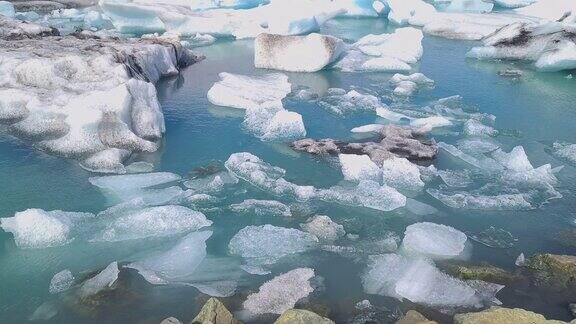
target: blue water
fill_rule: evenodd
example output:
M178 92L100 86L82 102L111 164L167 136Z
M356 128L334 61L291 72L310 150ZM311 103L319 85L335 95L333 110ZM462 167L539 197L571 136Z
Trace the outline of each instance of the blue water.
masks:
M205 60L184 70L180 76L162 80L158 84L159 97L165 113L167 130L161 149L157 153L136 157L154 163L156 170L173 172L186 177L194 168L216 162L223 163L232 153L246 151L254 154L271 164L286 169L286 179L298 184L328 187L343 180L339 167L329 160L293 152L285 143L265 143L242 129L242 115L236 110L211 105L205 95L221 72L255 75L267 72L253 68L252 41L223 41L197 50L207 56ZM418 69L437 83L434 89L420 91L410 102L417 106L451 95L461 95L466 105L496 116L496 128L510 135L497 137L505 152L521 144L535 167L550 162L553 167L565 164L547 153L547 148L555 141L576 142L573 122L576 118L576 80L566 78L568 73L537 73L520 63L467 61L465 54L474 43L441 39L427 35L424 39L424 54ZM559 174L561 198L530 211L476 211L451 209L422 192L413 198L431 205L440 211L430 216L418 216L403 209L391 212L379 212L363 208L314 203L305 207L317 214L328 215L351 232L366 236L392 231L402 236L405 226L420 221L430 221L453 226L462 231L478 232L493 225L513 233L519 240L512 249L494 249L473 243L471 262L486 262L513 271L515 257L522 251L527 255L544 252L573 255L576 251L562 246L554 239L558 231L574 226L576 203L576 169L568 164ZM0 232L0 323L23 323L45 301L54 299L48 292L48 285L53 274L65 268L84 274L101 269L112 261L129 262L133 255L173 244L179 237L112 244L71 242L68 246L36 250L23 250L16 247L11 234ZM111 205L87 179L92 175L79 167L76 162L49 156L31 148L25 143L0 133L0 217L11 217L15 212L30 208L97 212ZM128 271L129 293L97 313L79 313L63 307L50 323L155 323L171 315L188 322L194 316L204 300L193 287L150 286L135 274ZM351 317L356 302L369 298L373 304L393 309L399 303L391 298L365 295L362 290L359 274L365 266L332 253L315 251L304 255L296 263L275 266L273 274L278 274L299 266L312 266L324 280L325 290L314 295L311 302L331 308L330 317L340 323ZM314 103L286 98L285 108L302 114L309 138L353 139L350 128L375 122L372 112L338 116L331 114ZM347 89L354 88L377 94L387 103L392 104L387 73L344 73L330 70L311 74L288 73L292 84L308 86L321 93L331 87ZM294 228L307 219L306 213L290 219L236 215L224 209L205 213L213 222L214 235L208 242L208 254L226 256L228 241L238 230L248 225L270 224ZM547 295L531 287L506 287L498 296L505 306L516 306L540 312L550 318L567 320L571 318L563 296ZM351 41L369 33L381 33L391 30L382 20L341 19L328 22L323 32ZM247 276L240 284L240 293L226 300L234 312L247 294L272 276ZM289 204L294 201L272 196L246 185L246 194L226 197L222 206L249 198L277 199ZM521 69L526 72L519 82L500 76L496 72L506 67ZM434 164L439 169L448 169L458 165L458 161L442 152ZM459 137L436 133L435 139L453 144ZM449 317L425 308L426 314L443 322Z

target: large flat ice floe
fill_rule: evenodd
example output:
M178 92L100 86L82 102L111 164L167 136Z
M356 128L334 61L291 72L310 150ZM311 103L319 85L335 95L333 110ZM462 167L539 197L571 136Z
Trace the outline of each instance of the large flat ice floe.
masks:
M291 86L286 75L279 73L266 74L261 76L249 76L224 73L220 73L221 81L217 82L209 89L207 96L210 102L216 105L241 109L245 109L245 119L243 124L247 130L262 140L269 141L296 139L306 136L306 132L301 114L284 109L282 101L291 91Z
M201 59L181 47L177 40L168 38L133 41L121 41L117 39L104 39L85 33L68 36L54 36L54 30L32 24L19 22L0 16L0 55L3 59L0 63L0 121L10 124L8 128L13 135L34 141L35 146L50 153L80 160L83 167L91 171L122 173L126 172L122 162L133 152L151 152L158 148L157 140L161 138L165 130L163 114L158 101L153 83L163 76L177 74L180 68Z

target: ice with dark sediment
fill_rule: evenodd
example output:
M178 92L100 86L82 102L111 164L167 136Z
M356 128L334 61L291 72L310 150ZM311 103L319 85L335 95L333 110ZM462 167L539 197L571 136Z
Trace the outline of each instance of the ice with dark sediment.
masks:
M315 276L314 270L309 268L298 268L277 276L269 281L266 282L260 287L258 292L249 295L243 304L243 308L251 315L270 314L282 314L287 310L293 308L298 301L306 297L315 290L311 283L311 279Z
M556 22L550 22L541 24L516 23L505 26L494 33L483 39L484 46L476 47L472 48L466 56L479 59L501 59L522 60L533 62L535 68L541 71L550 71L569 70L576 67L576 44L574 40L576 32L570 23Z
M100 36L86 31L59 37L57 30L0 16L0 43L2 62L3 89L0 93L0 119L9 124L8 130L15 135L35 142L35 146L52 154L74 158L81 162L81 166L91 171L107 173L126 173L123 162L134 152L150 152L158 149L158 141L165 131L163 115L153 85L160 77L178 74L179 68L195 63L201 58L182 48L176 38L165 37L149 39L129 40Z
M269 225L255 226L250 225L240 230L230 241L229 246L229 250L232 255L242 256L248 265L263 266L273 264L285 256L301 253L311 250L318 247L318 238L314 235L300 230Z

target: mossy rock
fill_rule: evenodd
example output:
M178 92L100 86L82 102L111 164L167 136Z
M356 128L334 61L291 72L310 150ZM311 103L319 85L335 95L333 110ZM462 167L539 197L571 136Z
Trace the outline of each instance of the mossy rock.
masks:
M451 263L441 264L441 268L451 275L464 280L479 280L501 284L507 284L524 280L521 275L511 273L503 269L486 263L478 265L456 264Z
M424 316L418 312L414 310L409 310L405 315L396 322L396 324L438 324L436 323L438 322L429 320Z
M536 285L563 289L572 288L576 288L576 256L547 254L539 254L533 256L527 260L525 266L532 272Z
M329 319L316 314L316 313L307 310L301 309L291 309L284 312L274 323L277 324L334 324L334 322Z
M520 324L566 324L566 322L555 320L548 320L543 315L522 309L516 308L491 307L490 309L479 312L466 313L462 314L456 314L454 317L454 323L457 324ZM574 321L569 323L574 323Z
M576 228L573 228L564 230L558 232L554 239L558 242L564 246L569 247L576 248Z
M204 305L197 316L189 323L194 324L243 324L234 318L232 314L218 299L214 298L210 298Z

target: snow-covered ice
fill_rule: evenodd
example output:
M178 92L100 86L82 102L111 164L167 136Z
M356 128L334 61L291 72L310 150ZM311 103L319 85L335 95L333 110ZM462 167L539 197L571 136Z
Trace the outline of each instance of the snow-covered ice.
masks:
M267 34L264 33L257 36L254 44L254 63L256 68L261 68L272 69L296 72L315 72L320 70L339 59L345 48L344 43L339 39L331 36L314 33L304 36L287 36Z
M340 162L343 175L344 175L344 179L354 181L366 180L370 180L379 181L382 172L378 166L366 155L344 154L339 154L338 158Z
M264 284L260 287L258 292L249 295L243 305L244 309L253 315L264 314L282 314L287 310L293 308L299 300L306 297L315 290L310 281L315 275L313 269L307 268L298 268L277 276Z
M57 211L46 211L39 209L29 209L16 213L13 217L0 219L0 226L5 231L13 234L17 246L24 248L44 248L65 245L74 239L75 227L87 220L93 219L94 215L89 213Z
M328 216L322 215L315 215L309 219L306 223L300 224L300 226L303 230L316 236L321 242L328 243L332 242L338 239L346 234L343 226L333 221Z
M60 292L65 291L72 287L75 279L71 271L66 269L55 274L50 281L49 290L50 294L55 294Z

